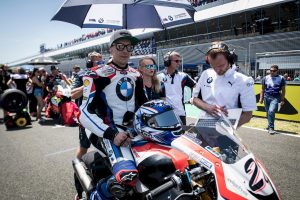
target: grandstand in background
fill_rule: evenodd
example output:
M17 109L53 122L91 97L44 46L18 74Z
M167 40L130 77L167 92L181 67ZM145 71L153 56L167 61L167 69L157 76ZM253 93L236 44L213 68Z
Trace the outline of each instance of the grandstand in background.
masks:
M300 0L270 0L266 1L260 0L219 0L215 1L211 0L190 0L196 6L195 23L181 26L165 30L158 30L154 31L144 30L134 33L141 41L135 48L131 61L133 66L137 67L138 59L144 56L148 55L156 57L158 64L162 67L163 61L162 56L169 51L177 51L182 55L183 61L182 69L194 76L205 67L205 52L212 41L225 41L232 50L233 48L238 56L237 63L243 72L254 77L265 74L265 70L272 64L276 64L280 67L281 72L288 73L292 77L300 71ZM111 33L107 33L63 47L56 49L37 55L10 63L10 67L24 64L32 59L43 55L51 57L61 62L59 68L67 74L71 71L74 64L78 64L84 68L87 54L92 51L97 51L103 54L107 61L109 57L109 49L108 45L109 37Z

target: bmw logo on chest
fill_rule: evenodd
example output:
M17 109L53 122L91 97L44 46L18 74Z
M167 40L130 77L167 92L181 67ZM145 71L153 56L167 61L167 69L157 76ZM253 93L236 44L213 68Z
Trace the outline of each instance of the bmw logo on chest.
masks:
M117 95L120 99L124 101L128 101L132 98L134 90L134 85L133 81L130 78L124 77L123 78L119 80L116 87L116 91Z

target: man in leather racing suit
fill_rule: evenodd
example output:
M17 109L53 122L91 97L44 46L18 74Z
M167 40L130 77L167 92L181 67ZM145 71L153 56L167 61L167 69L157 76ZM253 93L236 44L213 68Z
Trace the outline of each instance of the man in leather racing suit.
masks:
M124 185L134 186L138 173L129 148L127 147L131 141L131 137L124 130L120 129L118 125L122 125L124 114L136 111L136 106L142 105L146 100L143 89L142 81L136 81L140 78L140 73L134 69L128 66L128 61L136 44L140 41L131 35L130 31L124 30L114 32L110 39L110 52L113 60L104 66L93 67L83 78L83 100L80 109L81 113L79 117L80 123L87 129L93 133L89 134L88 130L86 135L90 138L97 136L103 139L103 146L105 149L113 171L113 176L103 181L98 182L96 191L92 193L90 199L109 199L112 195L109 189L113 182Z

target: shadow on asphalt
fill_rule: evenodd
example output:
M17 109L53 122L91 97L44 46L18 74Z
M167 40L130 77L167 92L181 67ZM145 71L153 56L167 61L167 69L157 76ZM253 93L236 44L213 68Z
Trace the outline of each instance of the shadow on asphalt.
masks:
M27 125L29 126L26 126L22 128L18 127L6 129L6 131L21 131L27 129L33 128L32 125Z
M58 119L45 119L45 121L43 122L38 122L40 125L45 126L55 126L56 124L60 124Z
M276 134L281 133L290 134L294 135L298 135L298 134L294 132L279 130L281 131L277 130L274 130L278 133Z

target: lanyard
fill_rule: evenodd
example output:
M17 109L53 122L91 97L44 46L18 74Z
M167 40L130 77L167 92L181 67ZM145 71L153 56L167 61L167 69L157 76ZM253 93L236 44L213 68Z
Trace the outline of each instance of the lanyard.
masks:
M147 88L144 84L144 89L143 87L145 95L148 100L152 100L153 95L153 91L151 87L150 90L151 88L150 93L150 98L149 98L147 90Z

